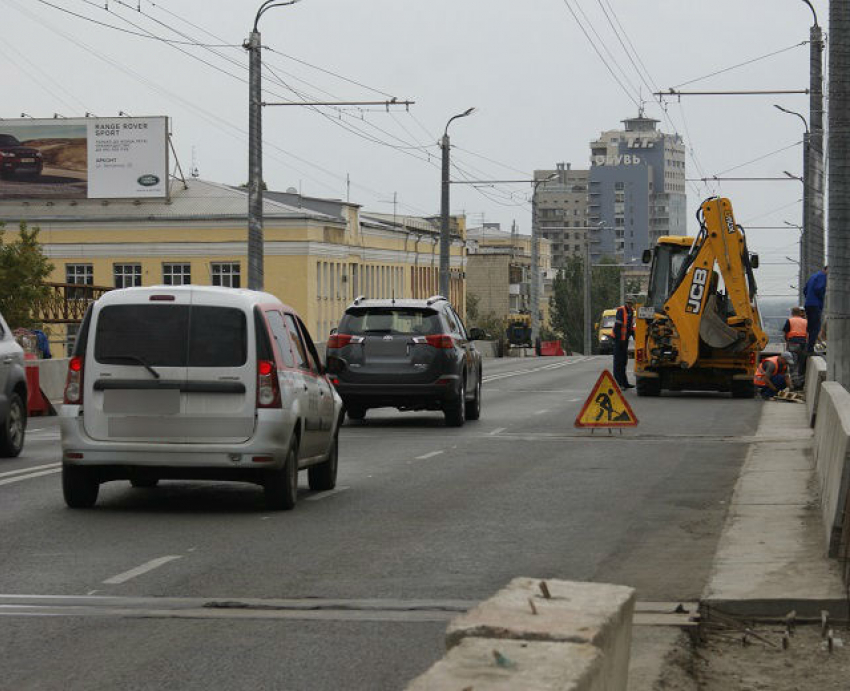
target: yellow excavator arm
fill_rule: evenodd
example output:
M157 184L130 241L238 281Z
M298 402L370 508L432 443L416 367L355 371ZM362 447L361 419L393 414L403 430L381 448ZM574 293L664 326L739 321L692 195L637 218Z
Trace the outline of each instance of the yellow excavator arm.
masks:
M700 356L700 341L712 348L731 353L762 350L769 340L762 327L756 299L757 288L743 229L735 223L731 202L725 198L711 198L702 203L699 216L701 227L680 270L668 299L664 305L664 312L671 321L678 335L678 358L680 366L691 368ZM718 293L719 276L722 276L725 294Z

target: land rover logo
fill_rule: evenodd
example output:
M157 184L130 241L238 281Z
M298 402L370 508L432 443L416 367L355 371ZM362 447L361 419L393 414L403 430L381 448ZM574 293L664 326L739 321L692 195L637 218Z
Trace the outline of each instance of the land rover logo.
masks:
M147 187L151 187L156 185L160 182L160 178L158 176L151 174L146 174L138 178L137 182L141 185Z

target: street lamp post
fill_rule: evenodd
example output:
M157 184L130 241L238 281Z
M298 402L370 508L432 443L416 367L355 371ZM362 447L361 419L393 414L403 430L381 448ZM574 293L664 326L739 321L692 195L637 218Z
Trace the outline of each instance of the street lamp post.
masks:
M806 279L805 268L803 262L805 239L804 227L787 221L783 221L784 225L795 228L800 232L799 243L799 260L794 260L798 265L798 303L802 306L804 302L804 288ZM787 257L785 259L791 259Z
M553 180L559 176L556 172L544 178L537 180L533 183L532 205L531 262L530 301L531 309L531 338L533 347L537 348L537 343L540 336L540 310L539 305L540 301L541 277L539 255L539 234L537 204L537 195L539 186Z
M803 174L802 178L803 190L803 223L801 231L800 256L800 274L805 278L811 273L810 258L810 234L814 233L815 223L813 213L815 206L813 200L815 188L813 176L813 170L811 152L811 133L808 122L802 114L775 104L775 108L785 113L796 116L801 120L805 128L803 142ZM790 177L795 177L786 171L782 171Z
M248 277L248 289L261 291L264 287L263 195L262 148L262 118L261 37L258 28L258 23L263 14L269 9L295 4L301 0L265 0L256 13L252 31L243 47L249 52L249 154L248 199L248 241L247 245Z
M471 115L474 111L474 107L450 118L447 123L440 143L442 152L441 218L440 250L439 283L440 294L447 298L449 297L450 287L449 279L450 273L450 240L449 223L450 185L450 142L448 134L449 126L454 120Z

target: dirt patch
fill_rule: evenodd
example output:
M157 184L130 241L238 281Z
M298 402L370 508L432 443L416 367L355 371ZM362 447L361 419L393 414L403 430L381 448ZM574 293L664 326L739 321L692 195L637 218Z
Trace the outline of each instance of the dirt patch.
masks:
M827 641L821 637L821 628L812 626L798 627L788 639L788 649L783 649L782 643L784 630L783 626L762 626L752 630L765 641L748 634L746 646L742 641L743 633L734 631L709 632L704 643L695 649L692 670L699 691L846 691L850 686L850 632L845 628L835 629L833 652L829 653ZM677 686L659 687L679 690Z

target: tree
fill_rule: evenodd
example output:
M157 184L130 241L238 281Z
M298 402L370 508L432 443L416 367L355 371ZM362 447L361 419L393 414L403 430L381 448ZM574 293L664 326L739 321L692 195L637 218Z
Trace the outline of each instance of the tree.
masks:
M550 300L551 315L550 320L555 330L561 332L570 350L584 352L584 263L583 258L576 256L568 259L566 264L559 272L553 284L553 294ZM603 310L613 308L620 305L620 268L615 265L610 267L598 266L593 267L591 279L591 327L597 321ZM613 260L604 256L598 264L613 264ZM627 294L632 285L627 283ZM595 340L592 336L591 343L596 346Z
M33 318L36 304L49 296L49 288L44 285L45 280L53 270L54 266L44 255L38 239L39 227L28 229L27 224L22 221L19 227L19 235L11 242L4 242L5 228L0 223L0 311L11 328L32 327L35 323Z

